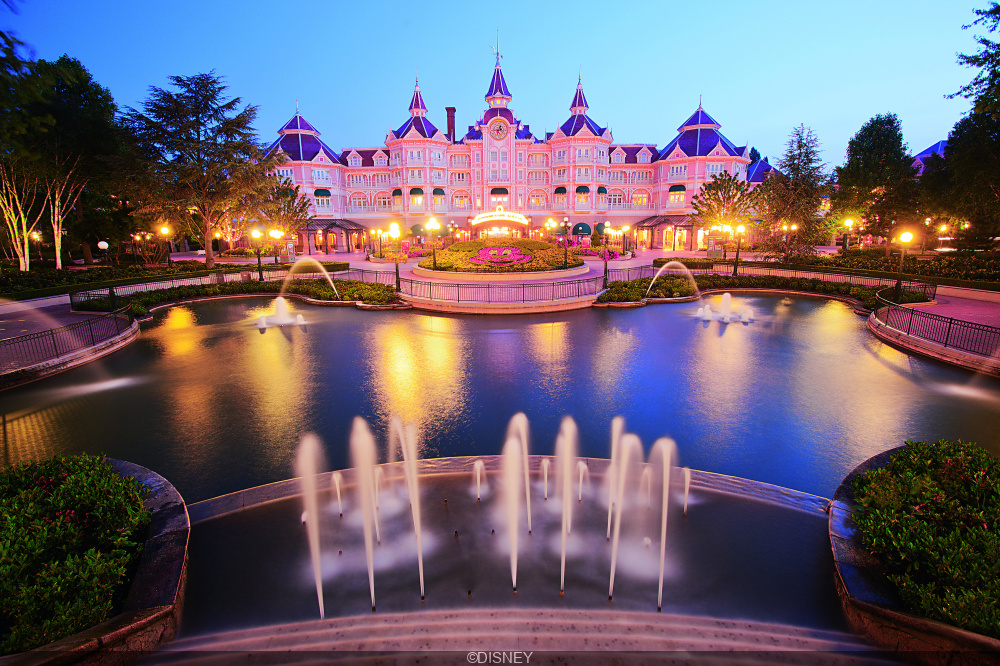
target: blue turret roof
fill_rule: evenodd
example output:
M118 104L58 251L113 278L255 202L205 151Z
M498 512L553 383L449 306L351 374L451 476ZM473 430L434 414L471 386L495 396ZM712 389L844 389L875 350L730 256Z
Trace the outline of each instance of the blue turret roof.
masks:
M599 126L585 114L573 114L567 121L560 126L560 130L567 136L575 136L585 128L596 136L602 136L605 130Z
M943 156L946 148L948 144L947 140L941 140L916 155L915 159L923 160L933 154L938 154Z
M495 67L494 73L488 90L485 96L487 98L497 96L512 97L505 82L498 57Z
M577 112L576 109L583 109L584 113L589 108L582 87L582 81L578 79L578 83L574 97L570 107L571 111Z
M316 136L312 134L298 133L286 133L273 142L267 149L268 154L279 147L286 154L291 161L313 161L321 152L332 162L340 162L340 156Z
M761 183L772 173L781 173L769 163L766 157L747 166L746 181L752 183Z
M685 128L701 126L711 126L717 129L717 128L722 127L699 105L698 109L678 128L678 132L684 130Z
M417 83L414 90L409 109L412 112L416 110L422 111L426 111L426 107L423 100L419 86L417 81Z
M284 132L301 131L315 132L318 136L319 132L314 127L303 118L297 109L295 115L283 126L279 130L279 134Z
M411 129L415 129L423 138L431 138L439 131L425 116L415 115L409 119L399 128L393 132L396 138L401 138L410 132Z

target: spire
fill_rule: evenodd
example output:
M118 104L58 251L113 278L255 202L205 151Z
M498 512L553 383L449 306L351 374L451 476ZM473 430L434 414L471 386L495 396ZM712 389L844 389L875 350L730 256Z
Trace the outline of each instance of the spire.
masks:
M582 88L582 78L578 78L578 83L575 94L570 109L574 115L578 115L585 114L589 108Z
M510 100L511 96L504 79L502 72L500 61L502 57L499 51L499 41L495 50L496 61L495 68L488 91L485 96L485 99L491 108L500 107L506 107Z
M412 117L421 116L426 115L426 108L419 87L419 80L416 79L414 91L409 108Z

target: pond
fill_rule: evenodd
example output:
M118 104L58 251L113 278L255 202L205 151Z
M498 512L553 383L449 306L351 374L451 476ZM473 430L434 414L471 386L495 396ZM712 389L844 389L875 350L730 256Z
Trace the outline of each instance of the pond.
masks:
M232 299L189 304L158 311L136 342L94 363L0 394L0 408L5 420L3 462L82 452L102 453L150 467L172 481L189 502L293 476L291 460L301 432L314 431L324 440L329 468L348 467L347 437L355 414L367 419L384 446L388 422L395 414L418 425L423 457L499 454L509 418L522 410L531 422L532 453L551 454L561 418L570 414L579 425L581 456L609 456L611 418L620 414L647 449L661 435L677 440L682 465L766 482L828 497L853 466L874 454L913 439L962 438L999 453L1000 381L902 352L878 341L845 303L806 297L783 298L733 295L733 308L746 304L757 314L750 324L695 320L696 303L513 316L456 315L309 306L291 300L292 315L303 314L306 327L255 329L257 318L275 311L271 298ZM704 298L717 311L721 296Z

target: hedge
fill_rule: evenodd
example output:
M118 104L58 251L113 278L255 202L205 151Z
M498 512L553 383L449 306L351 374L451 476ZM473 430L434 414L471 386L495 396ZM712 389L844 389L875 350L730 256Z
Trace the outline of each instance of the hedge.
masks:
M940 440L934 444L911 441L884 466L859 476L854 483L855 521L862 543L878 558L907 608L913 613L1000 639L1000 461L969 442Z
M447 271L483 273L538 272L563 268L565 260L568 267L582 266L584 262L571 251L567 254L564 249L543 241L524 239L491 239L462 241L451 245L447 248L436 253L436 259L428 257L419 262L420 268L431 269L436 265L438 271ZM507 248L514 248L522 254L530 256L530 261L506 265L494 265L472 261L485 248Z
M0 477L0 585L0 654L25 651L52 642L104 621L120 611L133 576L151 518L143 503L146 492L135 479L119 477L105 458L83 455L65 458L59 456L39 462L24 462L4 469Z

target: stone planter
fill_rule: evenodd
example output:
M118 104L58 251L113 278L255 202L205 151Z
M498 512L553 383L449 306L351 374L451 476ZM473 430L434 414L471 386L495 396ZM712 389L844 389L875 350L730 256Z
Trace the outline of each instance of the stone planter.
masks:
M904 447L899 447L868 459L853 470L838 487L829 511L829 531L835 566L835 582L847 618L853 630L869 637L872 642L883 648L900 652L905 659L916 663L940 666L996 664L1000 655L1000 640L963 630L947 624L911 615L904 610L893 586L884 573L881 564L862 545L853 520L854 506L853 481L859 475L887 464L893 455Z
M4 666L49 665L78 663L127 664L156 649L159 644L173 639L178 631L183 601L190 523L185 503L175 488L165 479L151 470L125 461L110 459L111 464L120 475L134 477L151 491L145 503L151 512L149 535L145 541L137 570L121 613L102 623L73 635L27 652L0 658Z

